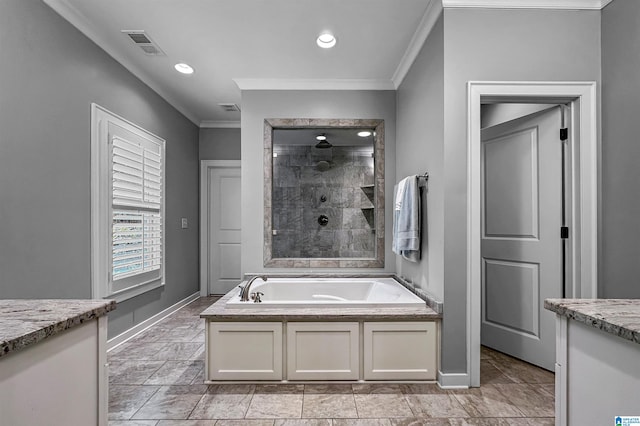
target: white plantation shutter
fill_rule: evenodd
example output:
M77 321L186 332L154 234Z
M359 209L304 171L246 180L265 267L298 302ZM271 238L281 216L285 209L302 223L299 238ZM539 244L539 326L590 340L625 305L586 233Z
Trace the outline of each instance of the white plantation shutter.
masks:
M112 298L120 302L160 287L164 286L165 252L164 226L165 196L165 140L160 137L96 104L91 104L91 289L93 298Z
M162 180L163 172L162 146L149 141L143 143L131 141L115 135L112 139L112 231L112 270L113 292L152 279L157 279L161 274L163 252L162 241L163 223L162 212L163 184Z

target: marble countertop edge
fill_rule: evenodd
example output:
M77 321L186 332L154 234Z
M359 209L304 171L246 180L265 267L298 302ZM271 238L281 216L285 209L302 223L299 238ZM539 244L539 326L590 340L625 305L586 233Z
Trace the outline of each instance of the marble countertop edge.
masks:
M557 314L587 325L632 342L640 344L640 299L545 299L544 308Z
M116 308L116 302L112 300L77 299L3 299L0 302L0 357L19 351L62 332L103 316Z

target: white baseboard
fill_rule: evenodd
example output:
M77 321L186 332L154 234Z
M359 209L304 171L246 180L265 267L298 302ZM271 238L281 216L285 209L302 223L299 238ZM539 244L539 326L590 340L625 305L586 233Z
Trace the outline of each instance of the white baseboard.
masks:
M470 380L470 376L466 373L444 373L438 370L438 382L440 387L444 389L464 389L469 388Z
M200 297L200 293L197 292L167 308L144 321L136 325L131 328L107 341L107 353L135 336L144 331L178 310L194 301Z

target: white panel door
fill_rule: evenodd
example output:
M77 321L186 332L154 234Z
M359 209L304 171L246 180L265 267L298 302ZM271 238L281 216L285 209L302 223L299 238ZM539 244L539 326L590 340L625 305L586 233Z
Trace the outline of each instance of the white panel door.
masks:
M559 134L561 123L561 107L556 107L544 112L531 115L483 130L482 135L482 315L481 336L482 344L550 370L554 369L555 355L555 328L554 315L543 307L544 299L562 297L563 274L562 241L560 237L562 222L562 162Z
M240 190L241 176L239 168L211 168L209 176L209 247L208 288L209 294L225 294L242 281L241 272L241 203Z

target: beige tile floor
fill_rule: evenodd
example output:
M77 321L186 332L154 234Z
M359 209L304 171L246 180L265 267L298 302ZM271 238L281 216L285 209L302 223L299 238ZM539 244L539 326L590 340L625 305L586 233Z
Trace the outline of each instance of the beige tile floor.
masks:
M204 385L204 323L197 315L217 299L201 298L109 353L110 371L109 426L365 426L474 425L554 425L554 374L484 347L481 353L481 387L465 390L443 390L433 384L388 384L226 385Z

